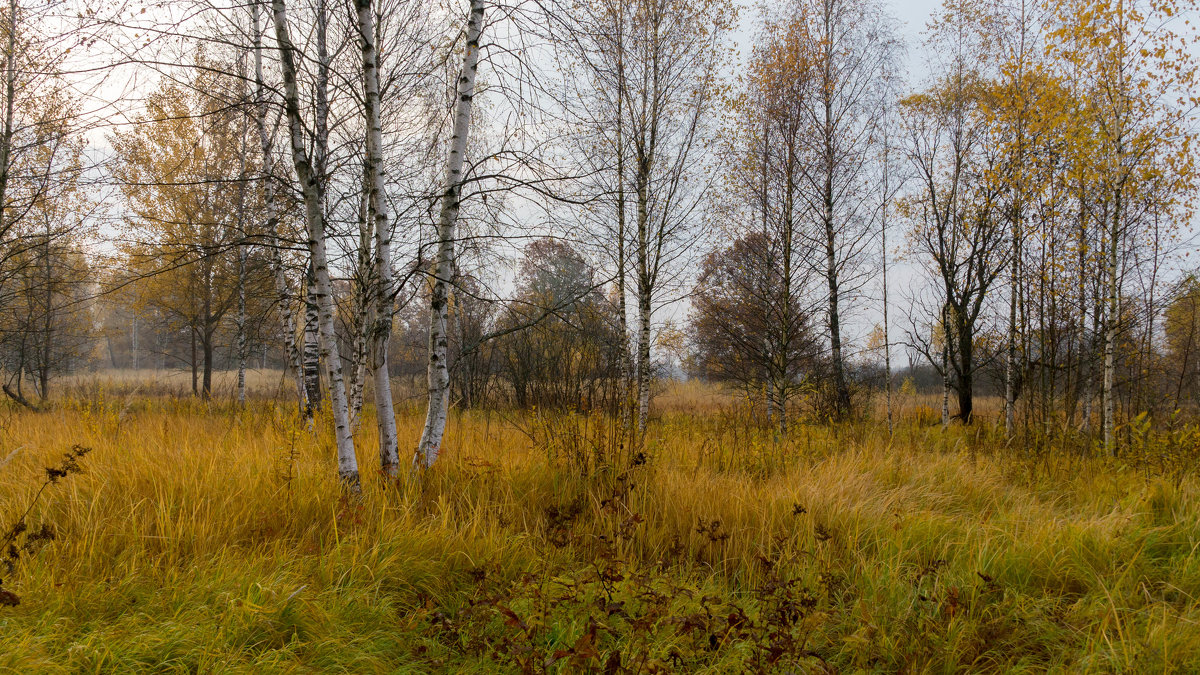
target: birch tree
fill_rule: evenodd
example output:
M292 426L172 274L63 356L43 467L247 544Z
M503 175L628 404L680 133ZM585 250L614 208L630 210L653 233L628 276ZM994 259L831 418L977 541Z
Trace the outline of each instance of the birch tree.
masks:
M463 59L457 80L452 133L449 142L444 189L440 198L441 205L437 221L437 247L435 264L430 282L429 331L427 374L429 402L423 432L414 456L414 467L428 468L435 462L441 447L449 412L450 377L448 367L448 337L447 326L451 286L455 272L456 226L462 198L464 160L467 147L478 66L484 15L484 0L471 0L466 27Z
M379 437L381 469L385 475L395 475L399 465L396 425L388 366L388 347L392 326L392 309L393 303L391 247L391 221L388 201L385 196L386 182L386 169L383 158L383 143L380 107L380 87L374 9L372 0L356 0L357 27L362 56L365 128L367 210L369 227L374 231L375 249L374 259L376 292L373 304L374 324L370 329L371 359ZM475 38L476 59L479 39L477 31ZM451 224L449 235L452 244L454 231ZM464 73L469 64L464 60ZM448 403L448 393L442 396ZM466 113L469 121L469 104Z
M302 412L311 410L304 374L304 366L297 343L294 299L283 262L282 252L280 206L276 193L274 134L268 128L268 101L264 70L262 38L261 2L252 2L251 7L251 31L255 92L253 116L259 142L261 168L260 173L265 209L264 226L278 308L280 314L288 366L294 377L299 405Z
M580 212L599 257L606 259L612 268L621 389L620 413L627 431L632 427L634 410L634 365L630 349L629 326L630 239L629 128L627 96L629 84L626 65L632 5L624 0L579 0L570 3L554 23L553 40L559 47L560 69L568 74L562 90L564 113L571 123L568 139L572 154L580 158L592 183L589 187L600 199L604 207L584 209Z
M813 213L802 195L811 129L806 100L819 85L814 70L813 41L806 7L782 18L766 16L752 54L743 90L734 98L732 108L735 113L733 157L728 172L728 188L739 207L729 227L737 238L732 246L715 251L704 261L693 301L702 363L716 364L727 351L742 356L728 361L731 371L745 366L745 377L765 390L767 417L775 423L781 436L787 432L789 404L807 383L811 385L816 356L810 316L819 315L825 299L815 281L825 280L814 273L819 253L805 233Z
M334 308L327 257L326 232L322 181L306 146L297 80L296 49L290 35L285 0L272 0L272 12L283 83L284 104L293 165L303 197L313 280L312 291L315 296L319 318L321 357L328 375L335 432L339 476L348 489L356 491L360 488L359 472L350 425L347 395L334 324ZM316 150L318 162L324 162L321 132L329 111L320 108L328 103L321 92L322 82L318 81L316 118L318 122Z
M628 139L635 207L632 260L637 321L636 352L637 430L644 434L649 410L652 369L652 317L677 265L685 262L695 239L695 229L705 206L703 194L711 177L705 173L704 151L710 119L719 104L717 74L722 62L720 50L724 33L734 21L734 7L721 0L682 4L671 0L638 0L628 13L630 23L623 61L625 90L621 92L628 117Z
M851 413L851 403L843 340L843 299L861 288L874 232L870 226L877 209L858 196L870 174L875 119L887 96L898 45L888 26L893 22L873 0L816 0L804 4L811 46L809 50L814 87L802 101L808 121L810 156L805 160L801 194L815 222L811 236L824 255L819 268L826 283L826 318L833 383L833 409L838 417Z

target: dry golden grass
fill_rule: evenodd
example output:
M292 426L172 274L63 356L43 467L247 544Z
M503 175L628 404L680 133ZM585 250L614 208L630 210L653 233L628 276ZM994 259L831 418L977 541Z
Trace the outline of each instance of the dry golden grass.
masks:
M147 369L106 369L93 372L81 372L63 376L51 384L57 392L64 392L67 398L94 398L101 392L108 396L122 396L134 392L144 396L186 396L192 393L191 371L176 369L151 370ZM246 375L248 397L257 398L274 398L294 392L294 381L286 372L272 369L259 369L249 368ZM232 370L213 372L212 388L214 397L228 399L233 398L236 392L237 372Z
M812 599L785 628L804 638L803 651L771 666L781 672L981 672L1198 672L1200 663L1200 483L1190 476L1172 482L1120 464L1070 455L1024 458L981 428L943 430L904 421L892 439L877 423L801 427L779 439L694 385L664 392L644 448L647 462L626 471L630 450L619 446L619 425L599 416L549 416L472 411L454 416L438 467L419 481L382 486L369 414L358 437L366 488L360 500L346 502L337 486L328 420L318 420L315 434L294 418L290 402L258 401L242 412L223 404L130 396L62 400L52 412L6 411L0 440L0 507L7 522L33 497L42 468L76 442L91 447L83 472L51 487L29 520L54 524L58 539L25 560L3 585L22 596L21 606L0 609L0 671L49 672L520 672L515 648L573 654L537 668L560 673L599 670L618 652L625 671L740 672L756 667L747 637L727 645L689 624L703 621L703 597L746 609L753 620L769 626L761 590L786 578ZM593 595L634 608L651 587L673 589L656 623L638 623L598 611ZM418 408L404 408L399 418L402 447L414 447L423 421ZM590 622L600 622L593 664L579 645ZM620 572L620 581L597 583L598 561ZM576 589L547 602L549 585L532 577Z

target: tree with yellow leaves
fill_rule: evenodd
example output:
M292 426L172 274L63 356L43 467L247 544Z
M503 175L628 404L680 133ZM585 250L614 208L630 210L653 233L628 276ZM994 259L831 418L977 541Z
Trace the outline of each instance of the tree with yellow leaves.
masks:
M190 337L193 393L206 397L211 394L214 354L222 328L239 302L239 290L245 282L257 287L243 297L263 304L270 298L269 279L259 262L240 255L256 220L247 215L261 201L248 180L248 117L240 110L225 103L237 97L219 95L241 85L217 68L196 68L190 87L168 83L148 97L145 109L131 130L114 134L111 139L118 159L115 172L130 209L122 251L130 269L138 277L140 304L154 306Z
M1191 216L1195 180L1193 139L1189 118L1200 102L1194 91L1200 73L1188 47L1196 41L1195 30L1171 22L1186 7L1176 0L1051 0L1047 5L1053 19L1047 49L1058 70L1074 81L1081 95L1074 125L1090 131L1078 138L1077 171L1083 183L1090 186L1086 212L1101 230L1099 268L1091 271L1101 280L1103 357L1101 425L1104 445L1109 453L1116 453L1116 368L1118 343L1126 329L1122 304L1123 286L1149 265L1158 266L1163 252L1160 243Z
M81 109L60 66L72 38L58 33L53 8L22 6L14 0L0 8L0 340L5 374L4 391L13 399L29 406L21 385L25 374L32 374L39 398L47 397L50 374L69 366L72 358L78 356L88 330L83 299L87 268L81 253L92 208L80 187L85 169L85 141L76 126Z

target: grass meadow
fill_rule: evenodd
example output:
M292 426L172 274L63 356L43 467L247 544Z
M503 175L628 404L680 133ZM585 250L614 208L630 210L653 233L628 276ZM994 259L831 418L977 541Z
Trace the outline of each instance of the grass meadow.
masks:
M21 603L0 608L0 672L496 673L1200 672L1200 483L1192 468L1197 436L1177 432L1165 457L1114 460L1074 451L1038 451L1005 440L989 422L941 430L928 400L901 400L894 435L878 421L796 425L784 438L757 424L721 392L696 385L672 386L659 397L644 445L630 446L620 424L604 416L470 410L453 415L443 453L433 471L388 484L378 476L372 411L366 410L357 438L365 488L360 498L344 498L337 483L330 424L319 417L311 430L273 390L280 378L261 374L246 409L166 393L189 382L147 383L129 374L117 379L71 381L49 411L4 408L0 415L0 508L5 529L33 502L26 524L51 526L54 537L22 553L2 584ZM75 472L44 488L45 470L76 444L90 449ZM415 448L423 419L421 405L406 401L398 412L402 447Z

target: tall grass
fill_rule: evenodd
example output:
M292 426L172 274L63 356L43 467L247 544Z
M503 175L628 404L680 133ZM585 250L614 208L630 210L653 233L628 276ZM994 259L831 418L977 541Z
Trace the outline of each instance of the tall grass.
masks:
M6 582L24 601L0 612L0 672L315 672L807 672L864 670L878 672L1200 672L1200 504L1193 474L1161 475L1138 465L1070 454L1026 455L1011 449L987 427L949 429L904 422L892 438L876 423L801 426L781 438L733 408L680 402L664 407L641 446L625 443L620 424L604 417L470 411L454 416L437 468L418 479L390 485L368 477L361 500L347 502L339 492L327 420L307 429L287 403L260 399L244 410L187 400L103 395L63 400L53 412L6 411L0 438L0 457L16 453L0 471L0 503L5 520L30 499L45 465L75 443L92 448L84 470L44 496L28 520L53 523L58 534ZM364 476L378 475L369 409L358 441ZM415 407L399 416L402 447L415 447L422 419Z

